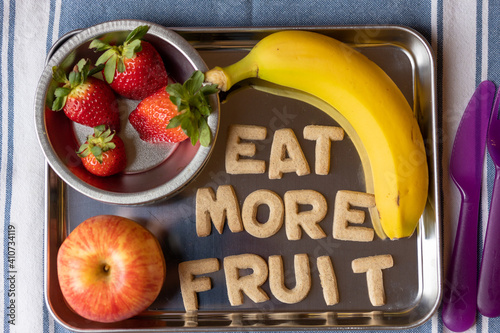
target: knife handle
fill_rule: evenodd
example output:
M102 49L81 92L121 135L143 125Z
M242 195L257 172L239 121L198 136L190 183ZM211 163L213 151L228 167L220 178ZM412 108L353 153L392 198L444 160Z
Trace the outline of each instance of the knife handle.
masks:
M462 201L454 246L448 271L447 278L445 281L444 289L442 315L443 322L447 328L453 331L459 332L467 330L474 324L476 316L477 264L477 229L479 214L479 200L468 200L462 194Z
M490 206L490 212L488 221L480 272L478 286L478 292L477 305L481 314L488 317L495 317L500 316L500 170L497 168Z

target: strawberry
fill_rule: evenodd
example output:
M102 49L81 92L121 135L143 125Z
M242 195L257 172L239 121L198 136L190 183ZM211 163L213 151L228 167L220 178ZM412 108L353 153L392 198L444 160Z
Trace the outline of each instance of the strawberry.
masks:
M53 66L53 77L55 81L63 85L54 90L55 98L52 105L52 110L57 111L62 109L67 116L73 121L90 127L94 127L100 125L106 125L115 130L119 130L120 126L120 121L118 105L116 98L113 92L106 83L92 76L94 74L100 71L102 67L96 67L90 70L90 60L81 59L72 71L67 77L65 72L59 67Z
M115 92L127 98L137 100L142 100L168 83L168 76L162 59L158 52L150 43L141 40L146 34L149 29L149 26L139 26L130 33L122 45L117 46L113 46L98 39L92 41L89 48L93 48L97 52L105 51L97 60L96 65L105 64L103 72L105 78Z
M187 136L180 127L168 129L166 128L172 118L178 115L178 109L172 102L169 95L166 91L165 86L159 90L141 101L128 117L131 124L138 133L141 139L147 142L179 142L185 140Z
M129 116L129 121L139 134L141 139L148 142L180 142L190 136L193 146L199 140L202 145L207 146L211 143L211 134L210 129L207 123L207 119L212 110L206 98L207 95L217 92L216 85L209 85L203 86L204 74L197 70L183 85L177 83L169 85L163 88L141 101L136 108Z
M88 136L86 141L79 149L77 153L86 169L93 174L99 176L110 176L118 173L124 170L127 163L124 144L120 137L103 125L101 125L94 128L94 134Z

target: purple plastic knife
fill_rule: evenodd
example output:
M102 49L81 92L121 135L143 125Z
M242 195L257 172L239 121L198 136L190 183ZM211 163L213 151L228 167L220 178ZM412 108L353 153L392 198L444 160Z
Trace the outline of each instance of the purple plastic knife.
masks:
M478 289L477 306L480 313L485 316L490 317L496 317L500 316L500 120L498 116L500 105L500 89L496 95L495 101L490 120L487 139L487 145L491 158L495 165L495 177L490 205L490 210L487 227L480 270L478 280Z
M442 316L444 325L453 331L458 332L465 331L474 324L476 316L477 270L477 238L479 214L479 206L487 129L495 92L495 85L489 81L483 81L475 91L463 115L458 128L451 154L450 171L453 180L460 191L462 200L455 242L444 287Z

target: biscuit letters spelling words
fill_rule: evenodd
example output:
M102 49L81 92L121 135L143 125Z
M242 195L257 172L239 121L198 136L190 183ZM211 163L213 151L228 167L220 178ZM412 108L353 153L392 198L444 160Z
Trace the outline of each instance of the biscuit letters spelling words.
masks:
M198 309L198 301L197 292L203 292L211 289L211 282L210 278L206 276L200 277L196 277L196 275L208 274L219 270L219 261L215 258L210 258L208 259L204 259L181 262L178 267L181 291L183 301L186 311L193 311Z
M225 163L226 172L229 174L260 174L265 172L266 168L265 161L246 158L241 158L242 156L247 157L253 157L256 153L256 147L254 143L250 142L243 142L240 140L264 140L267 134L267 130L265 127L250 125L230 125L228 135L226 146Z
M284 303L291 304L297 303L303 300L308 294L311 288L311 279L308 254L297 254L294 256L295 286L292 288L288 288L285 284L285 279L284 266L282 256L276 255L270 256L268 260L269 262L269 284L272 294L280 301Z
M372 228L364 227L350 226L349 223L361 224L364 223L365 217L365 211L352 209L351 206L364 207L369 208L375 206L375 199L372 194L350 191L342 190L337 192L335 200L335 206L333 228L333 237L336 239L350 241L367 242L372 241L374 237L374 231Z
M382 270L393 267L393 259L391 255L387 254L388 255L381 255L359 258L352 261L352 269L354 273L366 273L368 292L370 301L373 306L380 306L385 304L385 293L383 281L383 274Z
M269 296L259 287L267 280L268 274L268 267L266 261L258 255L252 254L243 254L226 257L224 259L224 268L228 297L231 305L235 306L243 304L244 300L244 294L246 294L253 302L258 303L269 300ZM242 276L240 274L240 270L244 269L251 269L252 273Z
M315 155L315 173L319 175L326 175L330 172L331 148L331 141L339 141L343 139L344 135L344 131L341 127L313 125L304 126L303 133L304 138L308 140L316 140Z

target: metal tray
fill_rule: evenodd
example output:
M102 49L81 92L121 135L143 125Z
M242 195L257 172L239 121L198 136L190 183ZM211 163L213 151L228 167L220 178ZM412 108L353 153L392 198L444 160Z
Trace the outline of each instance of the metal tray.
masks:
M439 195L440 183L438 161L435 65L431 49L425 39L411 29L398 26L330 26L293 28L318 31L352 45L380 65L399 86L413 107L419 121L427 148L430 176L429 199L417 231L412 237L396 241L382 240L377 237L369 244L334 240L331 231L335 193L339 190L364 191L364 179L360 159L349 137L332 145L332 167L329 175L321 176L312 174L301 177L288 173L280 180L269 180L267 175L228 175L224 168L225 141L229 124L251 124L268 127L268 138L257 145L257 158L268 160L273 130L284 127L294 129L310 165L314 166L314 141L302 140L303 127L310 124L337 125L334 120L308 104L248 89L231 94L221 106L221 127L214 151L205 169L182 193L169 200L145 206L124 206L104 204L85 197L68 186L47 166L45 245L45 275L46 301L50 312L59 323L69 329L82 332L108 331L132 331L136 332L321 329L321 330L373 328L397 329L415 327L427 321L439 307L442 287L440 202ZM155 302L142 314L126 321L110 324L95 323L81 318L68 307L61 294L56 271L56 255L62 240L84 219L99 214L115 214L131 218L144 225L160 239L167 262L167 276L164 288ZM241 205L248 194L259 188L270 189L282 197L287 190L313 189L323 194L328 201L328 214L320 224L327 234L326 238L313 240L304 235L300 241L287 241L284 228L269 239L258 239L245 232L233 233L226 227L221 235L214 229L209 237L197 238L195 230L195 193L199 187L211 187L215 190L221 184L232 184ZM243 305L232 307L228 301L223 269L209 275L212 281L212 290L198 294L199 310L195 313L185 313L180 292L177 267L179 262L196 259L217 258L221 264L226 256L245 253L257 254L266 259L271 255L282 255L285 267L286 284L294 285L293 254L308 253L311 267L312 287L305 300L295 304L283 304L273 297L267 282L262 286L271 300L256 304L246 297ZM209 67L228 64L240 58L261 38L279 28L174 28L197 48ZM378 254L392 254L395 266L383 271L387 303L379 307L372 307L368 299L365 274L352 274L351 263L353 259ZM325 306L315 264L317 256L329 255L334 265L341 301L335 306ZM266 212L259 211L260 216L265 220ZM366 226L372 223L367 216Z

